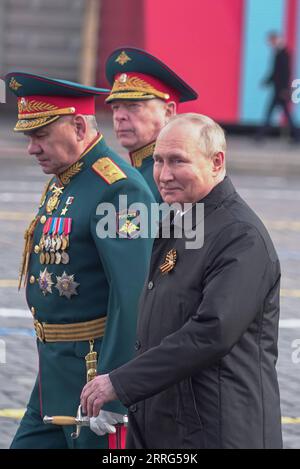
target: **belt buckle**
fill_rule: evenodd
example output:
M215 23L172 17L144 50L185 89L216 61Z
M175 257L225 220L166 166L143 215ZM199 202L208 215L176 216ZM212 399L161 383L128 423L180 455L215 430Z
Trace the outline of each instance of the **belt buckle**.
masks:
M43 324L37 320L34 321L34 326L37 338L41 341L39 342L44 342L45 340L45 334Z

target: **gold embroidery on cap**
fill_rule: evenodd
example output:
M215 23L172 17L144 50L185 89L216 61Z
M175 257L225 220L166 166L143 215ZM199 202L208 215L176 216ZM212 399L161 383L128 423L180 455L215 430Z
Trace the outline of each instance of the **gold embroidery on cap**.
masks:
M60 109L56 106L45 102L33 100L29 100L25 98L21 98L18 102L18 109L19 113L23 113L28 112L28 113L33 112L39 112L50 111Z
M52 117L46 117L35 119L22 120L18 120L14 129L16 131L25 131L32 130L34 129L50 123L53 122L59 118L59 116L56 116Z
M130 77L126 76L126 82L123 78L121 82L122 74L117 81L116 79L112 88L111 94L117 93L121 91L125 92L127 91L140 92L153 95L159 97L163 99L168 99L168 95L156 89L151 85L142 79L134 76Z
M29 100L23 97L18 100L18 112L19 110L18 119L32 119L42 117L46 117L51 116L58 115L75 114L75 107L60 108L52 104L40 101L33 100Z

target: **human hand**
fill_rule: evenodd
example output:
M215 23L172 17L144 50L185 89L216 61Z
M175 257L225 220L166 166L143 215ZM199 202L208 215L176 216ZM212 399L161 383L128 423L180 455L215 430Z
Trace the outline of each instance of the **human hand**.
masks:
M114 400L118 398L113 387L108 374L97 376L92 380L85 385L83 389L80 397L81 401L82 411L90 417L98 417L100 410L105 403Z

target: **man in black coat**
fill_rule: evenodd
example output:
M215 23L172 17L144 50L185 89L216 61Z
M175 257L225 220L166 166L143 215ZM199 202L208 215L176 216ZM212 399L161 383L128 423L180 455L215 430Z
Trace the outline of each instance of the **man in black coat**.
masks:
M164 201L170 204L179 203L182 209L172 221L168 239L163 236L163 221L153 247L150 271L140 302L136 347L136 358L108 374L98 376L84 387L80 401L89 415L97 416L103 403L118 398L130 409L127 448L282 448L280 401L276 369L279 311L280 267L277 255L267 230L257 216L237 193L226 173L225 164L226 144L223 129L208 117L195 114L183 114L172 119L160 133L154 153L154 178ZM200 233L204 229L203 247L187 245L192 231ZM181 222L189 217L193 229L188 232ZM196 201L204 204L204 213L199 218ZM186 202L193 203L192 209L186 211Z
M263 86L272 86L273 90L267 108L264 123L257 135L258 139L262 138L267 132L270 126L272 115L276 108L281 108L285 115L289 126L292 139L295 141L299 141L299 134L294 122L289 108L291 93L291 65L290 54L287 48L285 47L281 37L276 32L271 32L268 36L268 43L274 50L273 64L272 69L267 78L263 82Z

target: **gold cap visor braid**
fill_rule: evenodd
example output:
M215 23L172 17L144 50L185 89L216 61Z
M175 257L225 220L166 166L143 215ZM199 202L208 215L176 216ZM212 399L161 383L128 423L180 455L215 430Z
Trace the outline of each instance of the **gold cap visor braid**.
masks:
M115 100L120 100L124 99L129 100L148 100L153 99L159 97L152 94L148 94L141 92L120 92L116 93L113 93L107 98L105 100L106 103L109 103ZM162 100L161 96L160 97Z
M14 128L14 131L19 132L24 132L36 129L42 127L51 123L57 120L60 116L55 115L57 116L51 116L43 117L32 119L19 119L16 124Z

